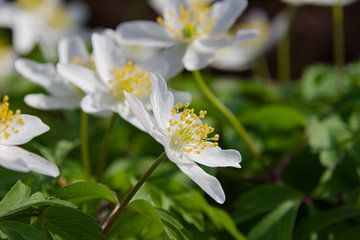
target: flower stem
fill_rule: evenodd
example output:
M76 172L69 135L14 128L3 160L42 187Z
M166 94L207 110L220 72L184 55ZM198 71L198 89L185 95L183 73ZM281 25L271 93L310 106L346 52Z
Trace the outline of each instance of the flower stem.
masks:
M114 112L111 118L107 129L106 130L104 137L99 160L96 173L96 178L99 182L100 181L104 172L106 164L108 152L110 136L113 128L115 124L117 118L117 114L115 113Z
M89 181L91 177L90 162L89 154L88 141L88 116L85 112L81 112L81 117L80 115L81 121L80 131L81 147L82 160L84 175L84 179L85 181Z
M140 179L136 184L125 197L123 201L120 205L118 203L115 207L105 220L102 226L102 228L105 234L107 234L113 225L116 221L119 215L125 210L127 206L130 202L133 197L138 191L146 181L149 177L160 164L163 161L167 159L166 153L164 151L150 167Z
M335 64L338 68L343 66L345 61L344 44L344 12L343 7L340 0L339 0L333 5L332 10L333 32L333 38L334 58Z
M240 137L251 152L263 167L263 163L260 155L246 130L232 112L222 103L208 87L205 82L200 72L198 71L194 71L193 74L196 81L200 89L208 100L224 115L236 130Z
M279 41L277 49L278 77L280 80L285 82L289 80L290 80L291 76L291 50L290 52L291 44L291 38L290 27L289 27L284 37ZM288 5L287 10L287 17L289 22L289 26L290 26L293 20L295 13L296 8L292 5Z

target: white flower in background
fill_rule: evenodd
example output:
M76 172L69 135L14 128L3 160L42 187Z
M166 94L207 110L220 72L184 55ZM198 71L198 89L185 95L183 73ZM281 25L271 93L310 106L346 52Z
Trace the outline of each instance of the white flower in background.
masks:
M287 17L283 14L278 15L270 24L268 17L265 12L261 10L253 10L239 27L240 28L249 28L257 30L258 34L255 38L243 42L237 43L225 48L220 49L216 53L214 60L211 65L216 68L223 70L243 70L251 68L251 63L258 57L272 47L283 37L287 30L288 26L288 22Z
M78 28L80 24L84 19L86 15L85 9L80 4L74 4L66 6L59 0L16 0L15 3L4 3L0 4L0 27L12 28L13 34L13 45L16 52L20 54L28 54L38 43L45 57L49 60L55 60L57 55L56 52L58 42L60 38L71 33Z
M32 107L45 110L66 109L73 109L78 108L83 97L87 92L94 91L103 86L97 82L93 82L93 78L85 79L83 85L87 86L80 89L76 86L62 77L57 73L56 68L53 64L41 64L31 60L20 59L15 62L15 67L18 72L26 78L35 83L43 87L49 94L30 94L25 97L26 104ZM59 58L61 63L73 63L90 68L94 67L91 57L86 48L86 46L83 40L77 37L75 37L62 39L59 44Z
M13 67L16 56L16 55L12 49L12 47L8 45L5 45L0 42L0 79L13 72L14 67Z
M25 114L21 114L19 110L14 112L9 109L9 99L6 95L0 105L0 166L13 170L23 172L27 172L32 171L49 176L56 177L59 175L59 171L56 165L35 154L34 154L16 146L27 143L35 137L40 135L48 131L49 127L46 125L37 117Z
M164 79L160 76L153 76L152 88L152 93L150 99L153 114L149 113L143 103L133 95L126 93L126 97L134 114L147 132L163 145L168 158L179 167L181 171L187 175L218 203L223 203L225 200L225 195L221 186L218 180L204 171L197 163L210 167L233 167L240 168L241 156L239 152L235 150L222 150L217 143L219 135L213 133L215 129L202 122L207 112L202 110L197 115L194 110L189 108L189 104L182 105L181 103L176 104L172 93L168 91Z
M98 75L90 69L85 68L79 65L69 64L58 64L58 73L81 89L89 83L86 81L102 83L103 89L89 93L82 99L81 106L83 111L94 114L105 111L110 111L118 113L121 117L138 127L140 126L130 110L127 101L124 96L124 91L131 93L146 103L151 93L151 77L150 72L152 72L160 74L168 79L175 75L181 71L179 59L173 58L171 50L159 55L146 61L136 62L130 60L126 55L122 48L117 45L114 39L105 34L94 33L92 37L92 43L94 51L93 54L95 64ZM178 97L189 99L188 94L179 92Z
M149 21L139 21L127 22L119 25L117 29L119 40L124 44L136 44L141 46L165 48L170 48L175 47L179 48L176 58L182 58L182 62L186 69L191 71L200 69L205 67L213 60L216 50L227 46L236 41L246 40L255 36L255 32L251 30L241 30L234 34L227 33L231 27L247 5L247 0L225 0L212 3L208 1L174 0L169 0L165 3L157 6L162 6L161 12L163 17L157 17L157 23Z
M289 4L297 6L300 5L313 5L328 6L332 6L336 4L347 5L351 4L357 1L358 0L280 0L282 1Z

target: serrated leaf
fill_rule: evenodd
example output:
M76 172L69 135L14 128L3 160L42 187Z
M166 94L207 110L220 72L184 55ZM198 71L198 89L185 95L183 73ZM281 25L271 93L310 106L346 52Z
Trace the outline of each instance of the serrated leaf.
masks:
M11 240L44 240L46 239L43 234L40 230L28 224L12 221L1 221L0 224L0 231L7 235L8 239Z
M258 223L250 232L248 236L250 240L276 239L277 240L291 240L293 233L293 229L295 222L299 205L298 201L288 201L283 203L271 212Z
M160 218L163 224L167 237L171 240L190 240L189 235L184 227L185 226L182 226L180 222L179 222L167 212L163 210L159 209L157 209Z
M44 209L41 219L46 227L54 234L59 236L65 240L101 240L106 239L99 224L90 216L84 213L77 209L70 208L61 206L52 206Z
M249 191L243 194L236 202L235 206L236 210L234 215L237 223L240 223L258 215L272 209L281 203L290 200L295 200L301 198L301 194L292 188L286 185L276 185L270 184L268 185L260 186Z
M63 199L70 201L74 203L79 203L91 200L98 199L105 199L115 204L118 200L116 194L112 191L106 186L102 184L91 182L76 182L56 191L55 194L58 198Z
M69 207L77 207L68 202L64 201L58 199L46 198L42 193L38 192L31 195L31 189L20 181L18 181L10 190L4 197L0 203L0 218L11 215L24 210L28 208L39 206L48 205L63 205Z

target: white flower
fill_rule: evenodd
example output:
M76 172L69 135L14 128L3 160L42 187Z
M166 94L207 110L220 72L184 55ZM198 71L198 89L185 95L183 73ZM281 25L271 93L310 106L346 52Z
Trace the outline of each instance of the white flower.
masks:
M280 0L282 1L289 4L297 6L300 5L304 5L308 4L324 6L332 6L339 3L342 5L348 5L357 1L358 0Z
M16 146L27 143L35 137L40 135L48 131L49 127L46 125L37 117L25 114L21 114L19 110L14 112L9 109L8 97L6 95L0 105L0 164L1 166L15 171L26 172L32 171L49 176L56 177L59 175L59 171L56 165L35 154L34 154Z
M164 79L160 76L154 76L153 79L152 93L150 99L153 114L149 113L143 103L131 94L125 93L126 97L134 114L147 132L163 145L169 160L176 164L179 168L197 184L218 203L223 203L225 200L225 195L219 181L214 177L210 175L197 165L197 163L210 167L233 167L240 168L241 156L239 152L235 150L223 150L216 144L219 138L218 134L212 135L214 129L208 125L202 122L202 118L206 115L206 111L201 111L197 115L193 109L188 109L189 105L176 104L172 93L168 91Z
M119 40L124 44L137 44L142 46L163 48L182 47L182 51L176 52L180 55L175 58L182 58L182 62L186 69L191 71L200 69L205 67L212 62L216 50L227 46L236 41L246 40L255 36L256 32L249 30L243 30L231 35L228 31L247 5L247 0L225 0L211 3L211 1L173 0L168 0L166 4L162 4L162 17L157 17L157 23L149 21L137 21L120 24L117 29Z
M103 86L94 80L93 74L92 72L86 81L83 88L79 88L59 75L56 70L56 67L52 64L40 64L31 60L21 59L16 61L15 66L16 70L26 78L35 83L45 88L49 95L41 94L30 94L25 97L25 102L30 106L39 109L47 110L64 109L74 109L79 107L82 99L85 94L91 91L95 91ZM61 63L72 63L90 68L93 67L92 59L86 48L85 43L79 37L63 38L59 44L59 57Z
M58 64L58 72L64 77L80 88L86 85L88 80L96 81L102 84L103 88L102 90L91 92L84 97L81 103L82 110L88 113L97 113L105 111L110 111L118 113L121 117L138 127L141 127L131 112L124 96L124 91L131 93L146 103L151 93L151 81L150 72L158 73L168 78L172 77L180 71L178 60L171 58L172 54L170 51L159 55L146 61L135 63L128 58L122 48L116 44L114 40L106 34L102 34L94 33L92 37L93 52L96 69L98 76L90 70L78 65L68 64ZM188 94L180 93L180 97L188 98Z
M56 49L59 39L75 30L86 14L84 14L84 10L78 4L67 7L59 0L38 0L34 1L28 0L18 0L14 3L6 3L0 4L0 26L3 27L11 28L13 32L13 45L16 52L22 54L27 54L38 44L46 58L50 60L56 59Z
M257 30L258 34L256 38L234 44L228 47L220 49L216 53L214 60L211 65L216 68L223 70L244 70L250 68L253 61L270 48L275 45L277 41L283 37L287 30L288 26L287 17L283 14L278 15L271 24L265 12L260 10L253 10L246 18L243 24L240 25L240 28L251 28Z

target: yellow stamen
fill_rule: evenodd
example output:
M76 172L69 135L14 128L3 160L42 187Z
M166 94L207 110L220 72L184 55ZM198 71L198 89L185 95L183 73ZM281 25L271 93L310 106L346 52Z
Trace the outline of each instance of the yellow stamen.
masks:
M16 110L15 112L9 109L9 97L4 95L2 103L0 105L0 138L8 139L12 134L14 134L18 133L18 129L15 127L18 125L24 125L24 121L23 119L18 117L19 114L21 114L20 110Z
M210 14L211 7L210 3L206 3L194 1L186 8L183 4L179 4L176 14L174 11L169 11L166 13L168 18L171 20L166 21L161 17L157 17L157 22L165 27L168 31L176 39L183 42L188 43L192 41L196 38L203 35L209 34L212 30L214 26L215 20ZM178 23L176 25L172 24L174 22Z
M113 95L123 101L124 97L123 91L125 91L141 99L141 98L148 97L151 93L151 85L152 87L150 75L148 72L141 70L136 64L135 66L130 60L123 68L116 67L113 73L114 77L110 82L111 88Z
M216 133L212 138L208 135L214 132L214 128L207 124L203 124L200 119L204 118L207 113L207 111L200 110L199 115L195 114L193 108L189 109L189 102L184 105L178 102L172 110L172 117L169 121L169 126L167 129L171 135L171 143L177 148L187 153L196 152L194 153L200 154L202 150L208 147L216 147L220 136Z

